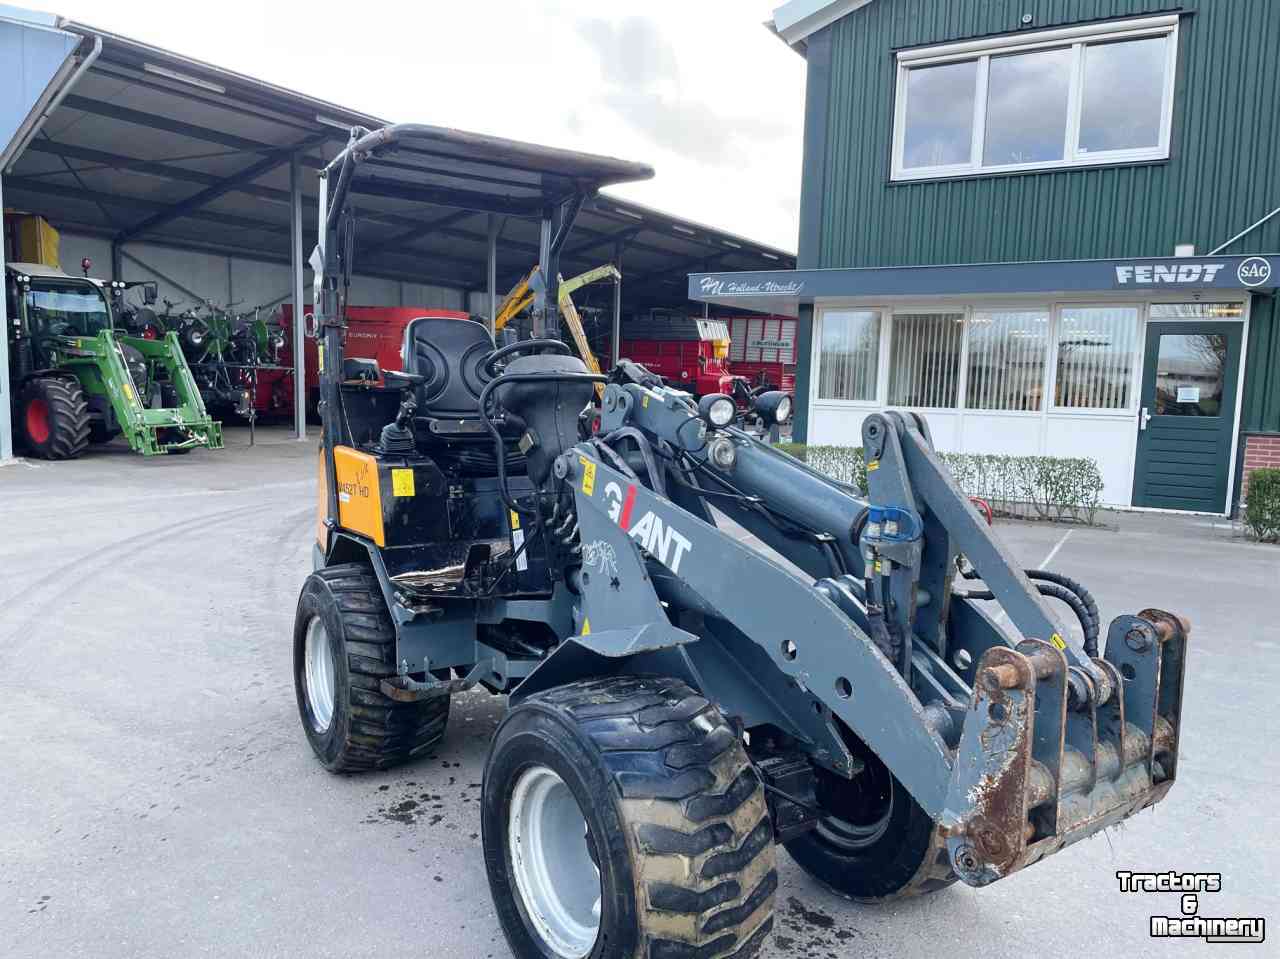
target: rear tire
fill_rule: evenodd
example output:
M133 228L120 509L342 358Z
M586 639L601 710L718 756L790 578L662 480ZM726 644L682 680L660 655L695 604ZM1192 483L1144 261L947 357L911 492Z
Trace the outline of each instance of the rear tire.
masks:
M804 870L842 896L861 902L876 903L931 893L945 888L957 880L938 827L874 753L853 737L845 737L853 751L865 764L864 770L851 782L829 773L821 773L818 784L818 803L831 814L815 828L786 843L787 852Z
M419 702L401 703L386 697L380 690L381 679L396 676L394 628L375 576L362 564L341 564L315 572L306 579L298 604L294 629L294 679L299 712L308 741L325 768L335 772L381 769L401 764L434 748L444 736L451 699L447 694Z
M576 959L583 956L658 959L747 959L757 953L772 929L777 878L772 825L761 784L737 736L713 705L680 681L650 677L617 677L573 683L532 696L509 713L495 735L486 765L482 801L483 846L491 893L509 946L519 959ZM546 801L529 802L529 795L540 790ZM538 815L548 818L548 828L538 831Z
M42 376L30 380L22 387L18 407L18 427L23 446L32 456L50 460L75 459L84 451L89 442L90 420L87 402L79 382L71 378Z

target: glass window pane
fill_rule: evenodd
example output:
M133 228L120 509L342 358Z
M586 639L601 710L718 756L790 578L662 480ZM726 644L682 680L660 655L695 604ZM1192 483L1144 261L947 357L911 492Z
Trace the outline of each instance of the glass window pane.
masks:
M1073 52L1071 47L991 58L988 85L986 128L983 165L1000 165L1062 160L1066 133L1068 92Z
M1154 415L1215 417L1220 415L1222 408L1224 373L1227 356L1227 336L1220 333L1190 333L1186 334L1164 334L1159 337L1154 404Z
M963 326L963 313L943 313L939 314L895 314L891 331L889 405L932 408L953 408L957 407L960 349Z
M1079 141L1079 153L1158 147L1160 140L1167 48L1170 37L1161 37L1091 45L1085 48L1085 75Z
M968 370L966 393L966 409L1039 411L1042 404L1044 369L1048 341L1049 313L1045 311L974 312L969 325Z
M821 317L821 338L819 360L819 398L826 399L874 401L876 397L876 381L879 358L880 314L874 311L827 311Z
M1127 409L1131 407L1132 377L1137 356L1138 312L1137 307L1083 307L1063 309L1059 326L1055 404L1060 407L1079 408Z
M970 160L977 70L977 60L911 69L907 75L903 167L908 168L930 167L966 163Z
M1151 320L1166 319L1242 319L1245 306L1241 303L1181 303L1179 304L1151 304L1150 315Z

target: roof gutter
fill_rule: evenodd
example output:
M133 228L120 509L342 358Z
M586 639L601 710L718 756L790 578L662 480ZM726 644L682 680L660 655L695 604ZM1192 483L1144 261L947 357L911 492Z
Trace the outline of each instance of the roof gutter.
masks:
M102 51L103 45L101 37L94 37L92 50L73 66L74 58L68 58L60 68L36 105L29 114L6 150L0 156L0 170L7 174L11 173L14 164L80 79L98 58Z

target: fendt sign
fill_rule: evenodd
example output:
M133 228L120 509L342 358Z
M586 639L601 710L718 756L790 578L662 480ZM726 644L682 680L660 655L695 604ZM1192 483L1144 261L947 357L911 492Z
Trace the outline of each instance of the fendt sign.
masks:
M1114 268L1116 285L1120 287L1176 286L1209 287L1224 285L1251 288L1266 286L1272 275L1272 265L1266 257L1252 256L1240 261L1193 262L1181 263L1117 263ZM1228 270L1223 282L1219 282L1219 276Z

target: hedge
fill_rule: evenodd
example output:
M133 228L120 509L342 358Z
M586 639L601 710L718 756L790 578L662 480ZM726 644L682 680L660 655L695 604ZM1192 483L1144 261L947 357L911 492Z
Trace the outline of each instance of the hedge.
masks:
M1261 541L1280 541L1280 468L1265 468L1252 470L1248 475L1247 500L1243 517L1245 525L1251 535Z
M1103 482L1096 460L1085 458L938 453L966 495L979 497L986 501L997 515L1093 525L1101 505ZM868 489L864 456L861 448L796 444L780 444L778 448L839 481L851 484L866 494Z

